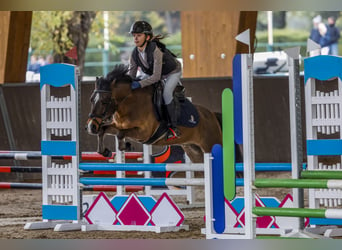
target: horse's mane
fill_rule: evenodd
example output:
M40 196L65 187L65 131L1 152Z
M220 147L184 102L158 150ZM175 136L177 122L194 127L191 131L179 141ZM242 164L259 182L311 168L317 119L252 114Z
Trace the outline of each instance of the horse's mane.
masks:
M110 72L104 77L97 78L96 82L97 84L97 89L102 90L110 91L111 89L111 84L115 79L115 82L126 83L130 84L132 82L132 78L128 75L128 66L123 64L117 64L119 65L115 65L113 70Z
M132 78L128 75L128 66L124 64L117 64L119 65L115 65L113 70L106 75L105 79L110 82L111 82L114 80L116 80L116 82L120 81L121 82L125 82L130 83L132 82Z

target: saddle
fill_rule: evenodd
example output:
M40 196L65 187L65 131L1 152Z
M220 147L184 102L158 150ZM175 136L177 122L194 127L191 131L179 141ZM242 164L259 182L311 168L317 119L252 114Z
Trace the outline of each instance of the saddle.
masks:
M177 115L177 126L196 127L199 122L199 115L197 110L195 106L185 96L185 89L183 85L178 85L175 89L173 94ZM154 86L152 102L153 102L154 111L156 118L161 124L151 137L151 138L144 142L144 144L151 144L155 142L164 137L168 129L168 115L165 104L163 98L163 83L160 81L156 83L155 82Z
M188 127L196 127L199 121L199 115L194 105L190 102L188 98L185 97L185 89L183 85L178 85L175 89L173 94L177 116L177 125ZM163 87L162 82L157 82L155 86L153 97L153 102L154 110L157 120L162 123L168 123L168 114L166 110L166 106L163 99Z

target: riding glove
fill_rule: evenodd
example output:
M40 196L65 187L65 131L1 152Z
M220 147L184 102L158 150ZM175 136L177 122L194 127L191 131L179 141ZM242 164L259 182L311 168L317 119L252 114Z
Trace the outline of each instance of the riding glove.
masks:
M141 88L141 86L139 82L137 81L133 81L131 84L131 89L134 89Z

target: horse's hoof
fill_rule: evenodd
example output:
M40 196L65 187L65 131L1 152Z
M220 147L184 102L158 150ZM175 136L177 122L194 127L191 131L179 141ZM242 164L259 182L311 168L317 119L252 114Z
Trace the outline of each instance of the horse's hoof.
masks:
M119 148L120 151L130 151L132 150L132 146L130 142L126 142L124 143L120 143L118 148Z
M105 148L104 152L100 153L102 156L107 157L111 157L112 155L112 153L109 149Z
M126 151L131 148L129 147L131 146L130 143L126 142L127 143L123 142L121 143L119 143L119 147L118 147L120 151Z
M127 151L131 151L132 149L132 144L130 142L126 142L125 145L126 152Z

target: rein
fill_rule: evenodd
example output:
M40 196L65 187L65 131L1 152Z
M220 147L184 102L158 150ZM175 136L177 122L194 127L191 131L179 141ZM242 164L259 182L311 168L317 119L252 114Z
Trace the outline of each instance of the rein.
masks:
M120 104L125 101L128 97L132 95L132 92L131 92L121 100L118 102L115 101L115 98L112 97L110 101L111 102L106 103L106 105L104 113L103 112L102 117L96 117L95 115L91 114L88 115L89 118L99 118L101 119L101 123L94 119L99 126L105 125L105 122L106 118L111 116L116 112L112 112L112 110L117 110ZM104 90L94 90L91 96L91 99L93 99L95 94L100 93L112 93L112 91ZM110 121L109 124L113 121Z

